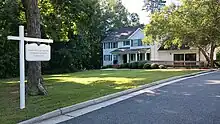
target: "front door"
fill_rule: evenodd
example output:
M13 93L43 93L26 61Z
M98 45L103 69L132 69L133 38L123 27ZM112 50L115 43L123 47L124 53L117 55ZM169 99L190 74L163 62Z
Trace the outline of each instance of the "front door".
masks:
M124 54L123 57L123 63L127 63L127 54Z

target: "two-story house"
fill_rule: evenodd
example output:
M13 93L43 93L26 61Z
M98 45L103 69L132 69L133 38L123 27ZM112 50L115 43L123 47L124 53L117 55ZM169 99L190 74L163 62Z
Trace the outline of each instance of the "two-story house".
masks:
M143 61L145 60L154 62L159 64L174 65L174 64L179 65L185 65L190 64L197 65L201 62L206 62L206 60L203 54L196 48L192 48L185 46L180 47L182 48L175 47L165 48L161 45L156 43L149 45L150 44L145 44L141 41L144 39L144 35L143 30L139 27L127 27L112 31L102 42L103 46L103 65L109 65L118 64L129 63L137 61ZM216 59L216 53L213 58Z

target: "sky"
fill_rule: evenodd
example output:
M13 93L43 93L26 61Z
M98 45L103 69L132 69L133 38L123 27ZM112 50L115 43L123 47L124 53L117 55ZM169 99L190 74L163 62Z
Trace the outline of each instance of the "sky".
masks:
M146 11L142 10L142 8L144 4L144 2L143 2L144 0L122 0L123 5L127 8L130 13L136 13L138 14L140 18L140 22L145 24L149 23L149 19L150 20ZM166 5L170 5L171 3L175 3L178 1L176 0L165 0L167 1L166 4Z

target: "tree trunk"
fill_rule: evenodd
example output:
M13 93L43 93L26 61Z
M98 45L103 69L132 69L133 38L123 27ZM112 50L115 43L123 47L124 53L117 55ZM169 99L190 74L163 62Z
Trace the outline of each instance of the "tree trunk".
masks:
M41 38L40 23L40 12L38 6L38 0L22 0L22 2L25 8L25 12L27 24L27 33L29 37ZM41 62L28 62L28 78L27 89L27 93L30 95L46 95L47 93L44 87L43 83L43 79L41 73Z
M214 61L213 57L214 57L215 46L213 42L211 42L211 46L210 55L210 65L212 69L214 66Z
M200 47L199 48L200 50L210 65L210 59L206 52L205 50L204 52L204 49Z

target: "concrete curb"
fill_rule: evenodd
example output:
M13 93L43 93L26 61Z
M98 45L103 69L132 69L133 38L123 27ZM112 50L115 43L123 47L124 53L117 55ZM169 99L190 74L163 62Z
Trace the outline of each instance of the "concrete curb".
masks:
M193 76L204 73L209 73L207 72L216 71L214 70L209 70L207 71L203 71L190 74L179 76L173 77L166 79L153 82L152 83L139 86L136 88L130 89L123 91L115 93L98 98L87 101L73 105L66 107L58 109L48 113L42 115L19 123L17 124L31 124L35 123L51 118L66 114L67 113L80 109L93 105L99 103L115 98L121 96L137 91L153 86L164 83L170 81L186 77Z

